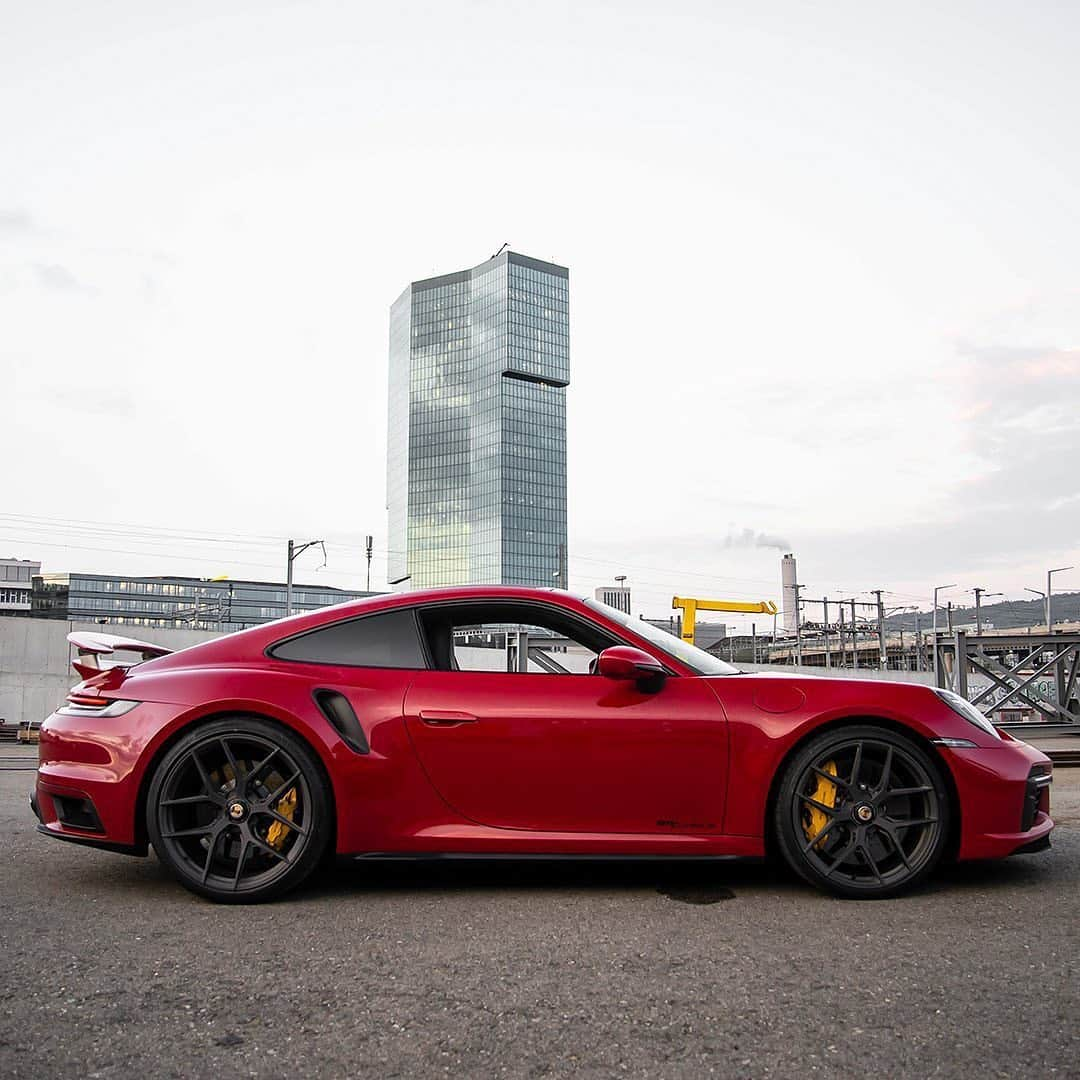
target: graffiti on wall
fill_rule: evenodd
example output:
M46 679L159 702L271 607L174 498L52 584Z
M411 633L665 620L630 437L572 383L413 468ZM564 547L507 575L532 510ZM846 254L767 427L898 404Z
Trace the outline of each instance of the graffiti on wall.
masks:
M999 686L994 686L988 678L978 674L971 674L968 679L968 698L973 699L990 687L994 687L990 694L978 704L986 711L1007 696L1008 692ZM1036 679L1025 687L1024 692L1029 698L1053 704L1057 704L1057 691L1055 679L1050 675ZM1024 703L1020 695L1013 695L1006 704L1006 707L1021 707Z

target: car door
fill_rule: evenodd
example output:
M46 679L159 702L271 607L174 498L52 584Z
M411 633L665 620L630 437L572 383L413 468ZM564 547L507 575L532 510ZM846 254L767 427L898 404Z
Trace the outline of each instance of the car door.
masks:
M472 822L500 828L549 832L651 834L720 832L723 819L727 753L726 721L717 697L702 678L670 676L657 692L647 692L631 681L615 680L598 675L495 671L432 670L417 674L407 691L404 710L410 739L431 782L449 805Z

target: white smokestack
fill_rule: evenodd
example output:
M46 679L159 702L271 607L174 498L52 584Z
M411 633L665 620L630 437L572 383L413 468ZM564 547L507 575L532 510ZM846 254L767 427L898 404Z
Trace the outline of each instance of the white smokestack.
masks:
M785 631L792 634L796 633L796 585L797 579L796 560L792 553L783 555L781 563L782 585L782 606L783 626Z

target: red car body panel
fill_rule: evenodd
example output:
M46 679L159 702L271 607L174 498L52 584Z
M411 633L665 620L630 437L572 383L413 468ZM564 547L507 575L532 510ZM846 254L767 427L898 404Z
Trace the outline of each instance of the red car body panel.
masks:
M959 803L959 858L1001 857L1043 839L1053 827L1045 797L1030 829L1020 831L1027 779L1034 764L1050 769L1046 756L1006 735L996 740L957 714L924 685L770 674L696 675L685 664L567 593L482 585L364 599L247 630L143 663L128 672L108 671L79 685L81 690L140 703L128 713L107 719L55 713L42 724L36 798L44 830L67 838L138 852L146 850L143 801L153 767L174 738L201 719L247 712L279 721L308 741L324 766L336 810L336 850L341 855L429 853L761 856L765 853L772 789L786 759L803 739L830 724L870 718L906 730L924 741L945 767ZM274 659L266 650L301 631L397 606L437 605L465 600L507 599L555 606L660 659L671 675L657 693L599 676L366 668ZM320 689L337 690L351 702L371 751L357 754L328 722L312 695ZM93 835L61 825L53 795L90 798L103 828ZM969 740L970 750L930 745L942 737Z
M405 724L425 773L452 809L472 823L504 829L623 834L722 833L727 755L727 727L722 709L705 678L670 678L662 694L644 693L632 681L615 681L596 676L432 671L419 673L406 692ZM464 706L475 719L447 727L438 717Z

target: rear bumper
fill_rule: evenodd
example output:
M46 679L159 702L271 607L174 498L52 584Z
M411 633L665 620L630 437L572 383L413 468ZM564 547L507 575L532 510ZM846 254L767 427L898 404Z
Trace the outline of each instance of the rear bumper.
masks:
M106 720L54 713L40 725L39 764L31 805L43 834L82 845L136 854L146 854L146 839L137 828L138 800L142 760L147 744L168 716L176 713L176 707L145 703L134 712Z
M43 799L39 799L38 790L34 789L29 794L30 809L38 820L37 831L43 835L75 844L128 855L143 857L148 854L148 845L144 843L122 843L111 840L99 832L75 829L64 825L56 816L56 800L46 793ZM43 805L49 809L43 809Z
M942 750L957 788L961 817L960 843L957 856L962 860L1003 858L1010 855L1047 849L1054 823L1049 814L1050 806L1049 790L1052 779L1052 765L1046 755L1022 742L1006 737L998 747Z

